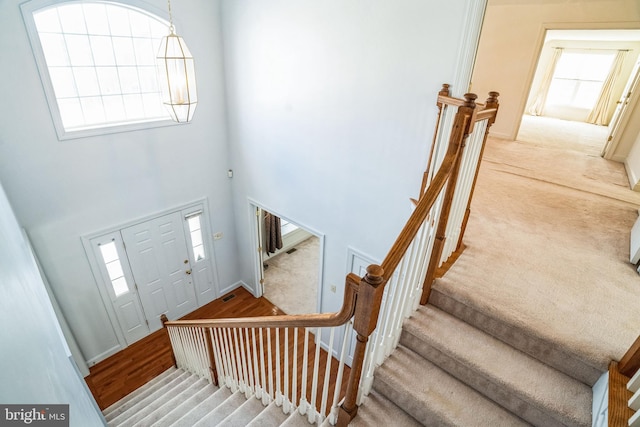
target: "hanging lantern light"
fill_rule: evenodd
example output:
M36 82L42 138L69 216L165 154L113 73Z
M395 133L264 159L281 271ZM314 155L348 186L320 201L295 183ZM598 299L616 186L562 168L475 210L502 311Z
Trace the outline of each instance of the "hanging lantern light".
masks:
M168 7L170 23L170 34L162 38L156 59L159 83L162 94L162 101L174 121L181 123L191 121L197 105L197 98L194 61L192 56L182 37L175 34L172 18L170 1L168 1Z

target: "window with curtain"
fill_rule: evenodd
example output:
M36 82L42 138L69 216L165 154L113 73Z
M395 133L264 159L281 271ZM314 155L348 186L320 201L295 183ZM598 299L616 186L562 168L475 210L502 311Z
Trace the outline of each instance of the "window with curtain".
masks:
M130 4L99 1L82 1L52 2L48 0L33 0L24 4L22 8L42 80L58 135L62 139L148 127L150 123L170 120L170 116L163 106L157 78L155 59L162 37L168 34L168 23L158 16Z
M568 106L586 109L592 109L598 99L600 92L610 70L616 54L614 51L569 51L565 50L558 60L547 96L546 105Z

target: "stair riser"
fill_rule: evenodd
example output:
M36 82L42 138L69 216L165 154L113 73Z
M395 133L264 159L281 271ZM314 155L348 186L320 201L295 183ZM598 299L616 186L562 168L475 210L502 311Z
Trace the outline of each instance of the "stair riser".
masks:
M452 427L458 427L448 422L438 414L429 410L429 407L425 405L417 399L411 399L412 396L408 396L402 392L401 388L394 384L390 384L377 377L374 380L373 388L379 393L402 408L406 412L425 426ZM402 407L400 402L403 402Z
M444 353L419 338L404 330L401 337L401 343L462 382L521 418L535 425L549 427L562 427L570 424L559 421L520 397L516 391L495 383L466 365Z
M552 343L530 335L524 330L486 315L446 295L434 288L431 293L429 303L450 314L483 331L575 379L587 385L592 386L602 374L600 370L575 357L574 355L559 349Z

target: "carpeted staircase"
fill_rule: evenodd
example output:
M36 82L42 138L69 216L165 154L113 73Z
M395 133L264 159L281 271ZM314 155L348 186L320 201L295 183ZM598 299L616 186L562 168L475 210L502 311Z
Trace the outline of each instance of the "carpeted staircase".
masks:
M581 360L580 356L499 320L468 305L457 297L453 288L436 282L428 306L422 307L405 323L399 346L383 365L377 369L373 389L351 425L360 427L384 425L403 426L527 426L591 426L591 385L601 374ZM173 368L104 411L109 426L309 426L307 419L296 412L286 416L274 402L265 408L259 400L211 385L189 373Z

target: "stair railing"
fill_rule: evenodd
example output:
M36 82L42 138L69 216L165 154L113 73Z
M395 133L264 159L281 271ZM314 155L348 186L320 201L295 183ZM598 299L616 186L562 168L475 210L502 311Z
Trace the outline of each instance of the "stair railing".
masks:
M619 362L613 361L609 365L607 426L612 427L640 427L640 337L638 337Z
M477 107L475 94L466 94L464 100L453 98L441 91L438 98L439 114L433 150L442 152L431 159L429 169L413 212L381 265L371 265L363 278L351 273L346 276L343 307L336 313L165 322L174 350L177 365L230 389L259 399L266 405L274 401L286 414L295 411L307 416L310 423L321 424L327 417L332 425L346 426L357 413L357 405L372 387L374 370L398 345L403 320L417 308L424 293L423 285L430 284L429 277L440 263L446 238L447 221L456 197L465 144L470 141L476 153L482 153L475 145L485 142L489 121L494 120L497 110L497 93L492 92L486 106ZM346 352L352 333L356 337L351 367L345 366ZM341 337L341 345L334 345L335 336ZM343 394L343 379L349 378ZM474 168L474 183L477 165L470 165Z

